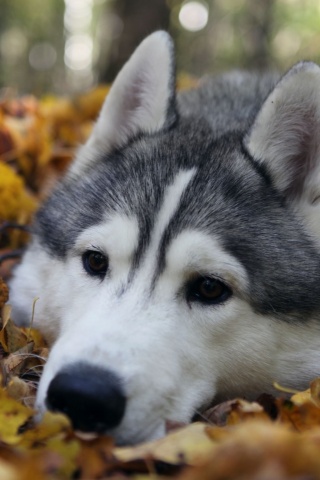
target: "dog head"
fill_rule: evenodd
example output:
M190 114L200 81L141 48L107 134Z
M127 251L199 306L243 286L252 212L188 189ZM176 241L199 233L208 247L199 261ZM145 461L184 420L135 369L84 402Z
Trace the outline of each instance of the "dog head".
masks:
M243 129L234 129L232 116L224 118L225 131L217 136L210 123L212 112L221 115L218 104L208 105L205 86L195 94L203 115L187 109L175 93L173 45L165 32L155 32L141 44L120 72L112 87L88 141L80 150L66 177L39 211L34 228L34 239L12 281L13 317L22 322L31 311L33 298L39 297L35 314L35 325L42 330L52 347L39 387L37 402L40 412L47 408L68 413L76 429L112 433L118 443L132 443L164 435L166 420L185 422L215 399L238 395L252 396L263 391L270 391L274 380L299 388L319 372L320 257L317 244L320 240L318 224L320 190L319 186L320 68L312 63L300 63L285 75L257 107L254 91L251 96L257 114L248 114Z

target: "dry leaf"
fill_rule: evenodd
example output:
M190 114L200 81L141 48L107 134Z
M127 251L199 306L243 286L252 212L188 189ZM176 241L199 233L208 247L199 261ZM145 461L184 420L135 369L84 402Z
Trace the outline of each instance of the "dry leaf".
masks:
M112 466L114 462L113 449L113 440L109 437L102 437L89 441L81 441L81 445L78 457L78 465L81 472L81 478L100 478L110 467L108 469L108 464Z
M0 278L0 310L3 308L4 304L8 301L9 293L8 287L1 277Z
M32 408L33 401L29 400L32 399L35 397L36 390L34 386L30 382L26 382L15 375L8 383L5 389L9 396L14 399Z
M256 480L265 478L270 480L300 478L320 478L319 438L292 432L287 426L256 420L223 429L218 427L208 427L208 435L216 443L203 465L189 470L180 477L183 480L214 480L237 479ZM263 477L267 474L272 476Z
M20 440L20 445L24 447L28 448L45 445L47 441L51 438L57 437L61 438L68 438L72 435L72 430L71 425L69 419L65 415L51 412L46 412L41 420L41 422L31 425L30 428L26 429Z
M310 383L310 393L312 402L319 407L320 407L320 379L319 377L315 379Z
M241 422L250 420L254 419L258 419L268 421L270 421L270 418L261 405L256 402L248 402L242 399L238 399L230 403L231 410L228 416L227 421L227 425L233 425Z
M19 430L30 418L34 414L33 410L21 404L15 400L10 397L4 390L0 389L0 437L1 441L6 443L10 445L15 445L19 443L21 439L19 432Z
M215 406L201 417L221 427L208 426L204 423L195 423L171 432L163 439L128 448L113 447L111 438L100 436L92 440L81 438L73 431L68 419L62 415L46 413L40 423L33 423L33 409L24 406L23 403L34 404L37 376L49 352L41 335L31 328L17 328L10 319L10 307L6 304L8 293L5 283L0 279L0 307L2 323L0 334L0 379L3 387L0 392L0 477L10 480L103 479L123 480L130 477L136 480L158 480L170 477L182 480L224 480L228 479L251 480L301 480L320 478L320 379L315 379L308 390L294 394L291 401L262 395L257 403L234 399ZM77 146L88 138L95 120L110 86L101 86L86 94L70 99L51 96L41 100L30 97L8 99L0 103L0 219L29 224L36 208L68 166ZM28 236L19 229L1 229L1 248L6 252L25 244ZM180 89L196 86L197 80L181 75L177 80ZM13 263L5 262L0 268L8 278ZM192 465L180 473L185 464ZM171 424L169 430L178 426Z
M277 402L279 412L278 416L278 420L282 423L287 424L297 431L302 432L318 426L320 426L320 408L318 407L311 401L298 405L294 404L291 400L278 399Z
M131 461L136 459L149 457L169 463L173 464L181 462L191 464L199 463L212 447L212 445L206 433L206 424L198 422L189 425L168 435L162 439L157 440L131 448L115 448L114 453L115 457L122 461Z
M10 353L15 352L25 346L27 342L27 336L23 329L19 328L15 325L10 318L0 332L0 342L5 352Z

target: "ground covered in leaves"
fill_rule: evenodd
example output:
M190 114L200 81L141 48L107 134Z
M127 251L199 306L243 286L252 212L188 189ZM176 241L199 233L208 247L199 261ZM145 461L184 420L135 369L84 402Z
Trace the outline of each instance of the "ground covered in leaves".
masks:
M8 90L0 101L0 276L0 443L0 477L9 480L96 479L112 478L117 479L133 478L138 480L174 478L184 480L224 480L228 479L283 480L288 479L303 480L320 479L320 379L314 379L308 391L287 396L280 389L277 398L262 393L256 402L249 403L238 398L218 405L207 411L200 422L168 429L168 435L163 439L134 447L119 448L114 445L112 438L101 436L91 439L86 439L74 432L67 418L61 415L47 413L39 424L34 419L34 401L39 377L48 353L44 340L34 328L17 328L11 320L9 291L6 284L13 265L19 258L28 239L28 228L37 207L67 167L78 145L88 137L95 117L108 90L107 85L74 99L47 97L39 101L32 97L17 98ZM181 87L192 84L192 80L181 78Z

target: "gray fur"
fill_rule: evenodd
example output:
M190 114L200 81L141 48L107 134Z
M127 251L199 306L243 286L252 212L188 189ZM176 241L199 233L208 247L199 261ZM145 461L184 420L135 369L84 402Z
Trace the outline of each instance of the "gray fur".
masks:
M88 142L79 152L67 175L38 212L34 226L34 240L12 282L11 297L14 319L25 324L34 298L38 297L33 324L42 330L52 348L39 385L36 405L42 413L47 407L67 411L75 426L113 433L117 443L138 442L164 435L166 420L188 422L195 412L217 399L243 395L253 398L261 392L273 392L273 381L300 389L305 388L312 378L319 375L320 355L320 141L320 67L311 63L296 64L282 79L275 74L260 75L241 72L206 78L197 89L175 95L173 81L174 67L172 42L166 32L156 32L145 40L120 72L112 87ZM71 408L78 398L89 410L101 407L103 414L94 427L85 409ZM92 372L94 391L89 395L83 370ZM72 372L62 386L60 373ZM118 413L117 425L109 420L113 412ZM102 270L96 269L95 258L102 259ZM124 408L114 410L120 399ZM93 266L87 262L93 256Z
M279 79L279 75L275 73L260 74L243 71L234 71L217 76L207 76L202 79L198 88L191 91L183 92L178 95L178 103L180 112L184 117L192 120L205 118L211 126L213 136L217 138L233 131L244 132L252 123L262 104Z
M247 299L258 312L274 315L288 319L295 318L306 319L320 309L320 257L313 243L286 201L272 186L268 174L252 159L243 146L243 140L256 114L275 82L275 75L262 76L237 72L216 78L208 78L199 89L178 96L179 120L168 130L152 135L140 135L122 149L101 157L88 176L73 179L69 177L60 185L39 212L35 226L36 234L53 255L64 257L78 235L87 227L99 223L105 212L124 212L137 215L140 222L140 242L135 257L134 269L148 244L152 226L166 187L181 168L197 167L197 174L183 196L179 209L164 235L158 262L159 273L163 267L166 246L170 239L185 228L192 227L218 235L226 249L236 256L249 273L251 290Z

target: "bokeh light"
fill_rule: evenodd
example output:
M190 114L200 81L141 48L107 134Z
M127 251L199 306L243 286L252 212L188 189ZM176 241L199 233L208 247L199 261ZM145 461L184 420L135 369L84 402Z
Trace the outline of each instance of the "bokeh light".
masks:
M80 34L69 36L66 42L65 51L65 64L72 70L84 70L90 68L92 63L93 43L90 35Z
M56 62L57 58L57 53L55 48L48 42L39 42L32 46L29 53L29 62L31 66L36 70L42 71L51 69Z
M1 35L0 42L0 52L3 59L7 62L13 64L21 58L25 53L27 46L27 39L25 35L18 27L14 27L7 30Z
M186 1L181 7L179 14L179 20L181 25L187 30L194 32L201 30L207 25L208 21L209 14L209 10L207 4L203 2L195 1Z

